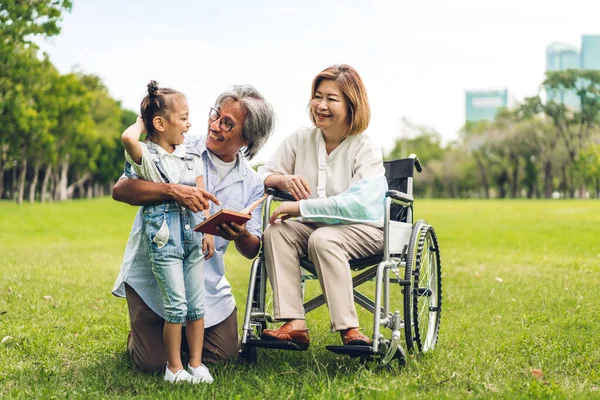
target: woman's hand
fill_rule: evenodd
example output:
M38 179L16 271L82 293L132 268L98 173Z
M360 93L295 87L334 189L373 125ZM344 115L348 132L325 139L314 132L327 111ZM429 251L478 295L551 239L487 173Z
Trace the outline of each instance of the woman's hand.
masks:
M302 176L298 175L282 175L280 179L279 190L286 191L292 194L293 197L297 200L308 199L312 192L311 188L307 182Z
M280 204L278 208L274 210L270 217L269 223L273 223L279 218L285 220L291 217L295 217L300 216L300 206L298 201L294 202L284 202Z
M205 255L205 260L209 259L213 256L214 252L214 239L212 235L206 234L205 235L203 241L202 248Z

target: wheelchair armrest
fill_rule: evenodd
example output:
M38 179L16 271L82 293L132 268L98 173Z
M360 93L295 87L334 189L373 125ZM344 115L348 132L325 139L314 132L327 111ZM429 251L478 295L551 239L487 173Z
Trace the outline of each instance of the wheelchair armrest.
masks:
M270 195L274 196L275 200L284 201L296 201L290 192L282 191L272 188L267 188L266 192L269 196Z
M386 197L390 197L395 200L397 200L408 203L413 203L415 199L411 196L405 193L399 191L393 190L389 190L387 191L386 192Z

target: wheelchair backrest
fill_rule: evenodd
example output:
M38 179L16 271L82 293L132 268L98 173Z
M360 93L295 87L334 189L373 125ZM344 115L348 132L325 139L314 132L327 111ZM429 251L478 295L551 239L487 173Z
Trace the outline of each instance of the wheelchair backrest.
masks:
M396 190L408 194L412 196L413 189L412 185L415 167L415 162L414 158L405 158L389 161L384 161L385 174L388 184L389 190ZM392 203L390 210L390 219L396 221L407 222L407 208L399 204Z

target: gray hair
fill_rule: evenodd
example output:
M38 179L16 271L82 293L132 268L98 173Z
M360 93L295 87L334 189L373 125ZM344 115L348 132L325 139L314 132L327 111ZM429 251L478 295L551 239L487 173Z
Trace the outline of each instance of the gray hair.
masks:
M255 88L250 85L234 85L231 89L221 94L217 99L215 103L215 108L219 108L224 103L229 100L233 100L242 104L246 111L247 115L244 121L242 134L247 146L242 150L242 154L249 159L252 159L265 143L274 130L274 124L275 117L273 108Z

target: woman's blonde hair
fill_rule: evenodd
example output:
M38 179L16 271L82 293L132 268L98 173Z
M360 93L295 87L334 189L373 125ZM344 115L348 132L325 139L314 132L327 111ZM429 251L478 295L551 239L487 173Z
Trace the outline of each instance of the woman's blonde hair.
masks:
M320 84L324 80L332 80L338 84L344 96L348 106L348 120L350 127L348 136L356 135L360 134L366 130L370 121L370 110L366 90L362 80L356 70L351 66L344 64L337 64L329 67L318 74L314 79L312 83L311 96L312 101ZM315 118L311 111L310 116L311 120L315 125Z

